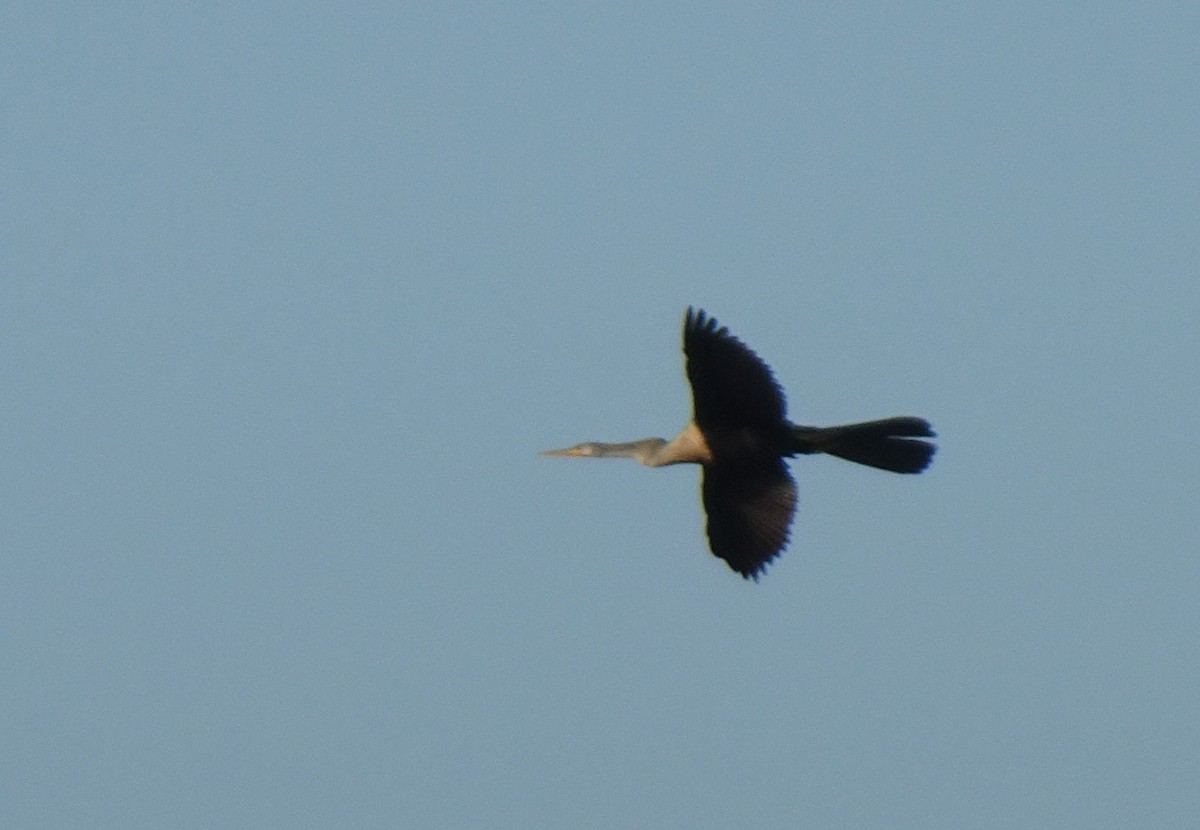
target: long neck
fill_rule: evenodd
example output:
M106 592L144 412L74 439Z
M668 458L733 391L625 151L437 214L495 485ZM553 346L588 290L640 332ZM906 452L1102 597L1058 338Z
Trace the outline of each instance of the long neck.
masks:
M703 464L712 460L712 456L702 433L694 423L689 423L675 438L668 442L660 438L648 438L626 443L608 444L594 444L595 450L594 454L598 456L633 457L646 466L656 467L680 463L696 463Z
M619 457L632 458L648 466L660 466L653 461L667 443L663 438L652 437L629 442L613 443L592 442L589 446L594 457Z

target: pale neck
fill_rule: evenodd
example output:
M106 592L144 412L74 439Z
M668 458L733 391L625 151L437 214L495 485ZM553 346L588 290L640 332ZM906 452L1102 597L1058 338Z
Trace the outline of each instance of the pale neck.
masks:
M632 458L647 466L658 466L654 461L659 452L667 443L663 438L652 437L629 442L611 443L594 442L592 445L594 457L616 457Z

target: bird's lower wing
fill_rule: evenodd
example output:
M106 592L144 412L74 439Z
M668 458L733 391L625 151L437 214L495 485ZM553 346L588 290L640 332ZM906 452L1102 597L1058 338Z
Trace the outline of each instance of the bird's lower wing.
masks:
M796 487L784 463L778 459L763 459L754 463L731 466L706 466L703 473L702 497L707 517L707 532L712 552L745 578L757 580L768 562L781 552L788 540L789 530L796 504Z

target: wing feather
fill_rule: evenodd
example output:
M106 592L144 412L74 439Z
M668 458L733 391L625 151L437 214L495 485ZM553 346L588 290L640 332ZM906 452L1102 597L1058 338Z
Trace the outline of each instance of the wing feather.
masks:
M707 516L707 532L712 552L745 578L758 580L767 563L780 553L787 543L796 503L795 484L782 460L775 458L764 458L748 464L706 466L703 473L702 498Z
M686 359L686 373L693 392L694 420L701 429L735 429L753 427L776 429L785 420L786 408L785 396L765 362L724 327L702 310L689 308L685 318L683 334L683 349Z

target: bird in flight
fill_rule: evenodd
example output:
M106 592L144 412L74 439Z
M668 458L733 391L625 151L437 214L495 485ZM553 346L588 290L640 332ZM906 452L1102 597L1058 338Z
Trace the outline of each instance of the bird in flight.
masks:
M801 426L787 420L785 397L765 362L703 310L689 307L683 322L683 349L693 400L693 419L670 441L655 437L624 443L585 442L565 449L544 451L543 455L581 457L629 457L651 467L694 462L703 467L701 492L711 551L746 579L758 580L765 568L786 546L796 503L796 486L783 459L797 455L823 453L880 469L901 473L920 473L930 464L936 448L928 439L936 436L927 421L909 415L828 427Z

